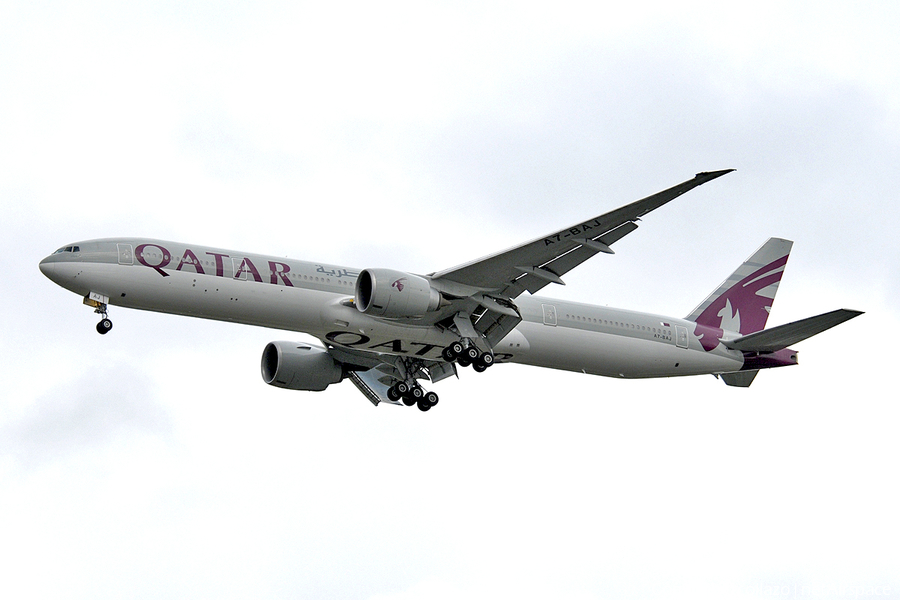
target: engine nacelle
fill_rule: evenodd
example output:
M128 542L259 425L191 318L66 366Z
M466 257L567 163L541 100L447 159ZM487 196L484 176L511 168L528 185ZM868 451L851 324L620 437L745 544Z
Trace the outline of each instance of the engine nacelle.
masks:
M365 269L360 274L356 282L355 303L359 311L368 315L396 318L410 318L421 317L427 312L436 310L440 307L441 299L439 292L432 288L428 280L419 276L387 269Z
M329 384L341 382L343 374L342 366L324 349L306 344L280 341L268 343L262 355L261 370L263 379L267 384L291 390L324 391Z

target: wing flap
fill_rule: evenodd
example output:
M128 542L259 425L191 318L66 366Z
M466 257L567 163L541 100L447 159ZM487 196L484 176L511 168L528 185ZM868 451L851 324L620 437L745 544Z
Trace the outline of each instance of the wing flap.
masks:
M863 314L860 310L840 309L834 311L750 334L733 340L722 342L727 348L747 352L756 352L767 353L776 352Z
M388 387L379 381L376 369L358 372L352 371L347 375L351 381L363 394L366 398L376 406L382 402L386 402L394 404L400 404L400 402L390 400L387 395L387 391Z

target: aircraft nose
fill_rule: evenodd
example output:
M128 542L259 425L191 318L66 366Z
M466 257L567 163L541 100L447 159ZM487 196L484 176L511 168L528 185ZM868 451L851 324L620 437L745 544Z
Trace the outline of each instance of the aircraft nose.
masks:
M58 284L61 277L60 268L60 263L55 257L51 255L40 261L39 266L40 271L48 278Z
M39 268L43 274L49 278L51 278L50 274L52 270L52 263L49 256L40 261Z

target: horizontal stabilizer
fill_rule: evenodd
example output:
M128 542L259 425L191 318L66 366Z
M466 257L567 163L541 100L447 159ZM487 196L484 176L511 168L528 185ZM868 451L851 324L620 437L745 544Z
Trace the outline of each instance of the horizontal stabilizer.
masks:
M847 309L840 309L834 311L750 334L733 340L721 342L728 348L745 352L760 352L769 353L778 351L834 327L863 313L859 311Z

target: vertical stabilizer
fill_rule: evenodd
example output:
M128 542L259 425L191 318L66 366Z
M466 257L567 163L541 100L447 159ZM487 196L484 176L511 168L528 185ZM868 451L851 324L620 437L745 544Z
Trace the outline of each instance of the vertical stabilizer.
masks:
M693 311L686 318L700 326L736 332L745 335L763 330L766 324L793 242L778 238L770 238L724 282Z

